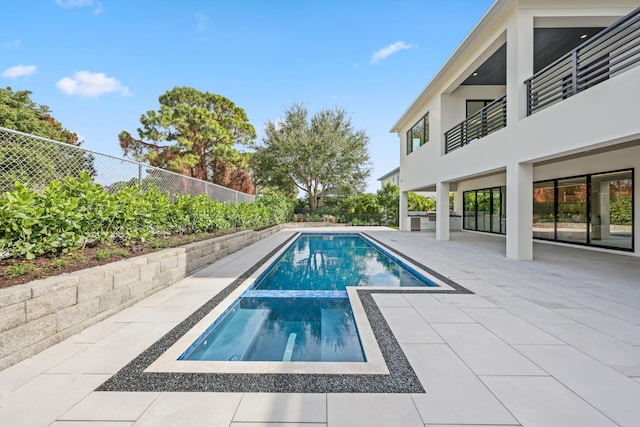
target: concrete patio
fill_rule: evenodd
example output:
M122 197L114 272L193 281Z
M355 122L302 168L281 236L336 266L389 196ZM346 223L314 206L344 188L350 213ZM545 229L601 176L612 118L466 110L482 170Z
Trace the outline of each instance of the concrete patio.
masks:
M436 241L433 233L364 228L368 234L465 287L475 294L379 294L373 296L427 393L405 394L289 393L98 392L94 390L296 231L288 229L224 258L127 309L38 354L0 372L0 424L4 426L102 427L153 426L313 427L362 426L640 426L640 261L637 257L543 243L534 243L534 261L506 260L504 237L463 232L453 232L450 241Z

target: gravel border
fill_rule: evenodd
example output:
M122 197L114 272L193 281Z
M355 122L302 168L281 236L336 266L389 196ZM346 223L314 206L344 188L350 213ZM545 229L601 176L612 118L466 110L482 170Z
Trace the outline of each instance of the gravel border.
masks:
M404 354L373 298L373 294L385 293L473 294L469 290L375 239L367 235L378 244L408 260L451 286L455 290L368 290L364 288L356 289L389 371L389 375L288 374L242 374L196 373L147 373L143 371L234 290L280 250L299 234L296 233L278 246L219 293L157 341L118 372L97 388L96 391L161 392L278 392L301 393L425 393L424 389Z

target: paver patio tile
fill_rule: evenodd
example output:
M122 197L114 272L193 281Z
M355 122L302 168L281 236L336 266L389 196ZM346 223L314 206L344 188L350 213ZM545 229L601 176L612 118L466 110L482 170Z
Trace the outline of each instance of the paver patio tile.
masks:
M524 427L565 427L569 426L592 427L616 427L613 422L568 389L552 377L508 376L488 376L480 378Z
M151 404L134 425L138 427L170 427L174 426L187 427L191 426L198 427L204 425L211 427L228 427L243 395L239 393L161 393L159 397Z
M72 420L87 421L93 420L100 421L136 421L142 414L160 394L155 392L92 392L86 397L58 418L58 420L74 421Z
M465 308L461 309L493 333L509 344L562 344L562 342L537 327L507 311L500 308Z
M495 335L479 324L443 324L432 324L435 330L462 360L478 375L547 375L547 374Z
M629 376L636 375L640 376L640 349L581 324L544 324L539 326L564 342L574 347L623 374Z
M516 348L552 375L556 379L617 423L624 426L636 426L640 417L640 385L623 375L575 349L569 346L553 346L523 345Z
M410 395L402 394L328 394L327 398L328 420L328 427L384 427L391 426L414 427L423 427L423 422Z
M17 389L0 400L0 419L3 426L47 426L108 378L108 375L52 375L42 374Z
M401 346L425 389L426 394L413 394L412 397L425 423L440 424L517 424L516 420L511 416L507 410L447 345L439 344L409 344Z
M513 296L513 294L507 290L494 284L489 281L490 279L485 280L475 279L473 280L458 280L457 282L462 286L473 292L478 295L483 297L494 296Z
M433 295L435 299L443 303L452 304L459 308L466 308L470 307L483 308L496 308L496 306L492 303L480 295L468 294L460 295L462 294L442 294L438 295Z
M49 425L49 427L130 427L134 425L133 422L105 421L57 421Z
M265 423L248 423L242 422L240 423L232 422L229 427L325 427L328 425L325 423Z
M588 326L603 333L633 345L640 345L640 326L631 323L594 309L564 309L557 312L566 317Z
M404 296L420 315L429 323L446 322L475 322L472 318L467 315L457 307L451 304L442 303L430 295L424 294L408 294Z
M399 294L373 294L372 296L374 300L379 307L411 307L410 303L405 299L403 295Z
M413 307L382 307L381 311L385 319L389 325L396 339L400 343L444 343L439 336L427 322L417 313ZM406 326L411 325L411 327Z
M564 316L553 310L544 307L524 298L515 296L509 297L490 296L486 298L498 306L529 322L534 324L547 323L575 323L574 321Z
M509 289L514 295L522 297L536 304L549 309L578 308L585 308L584 306L576 302L571 298L564 297L557 295L538 289L530 287L526 287L522 288L515 288Z
M625 304L612 301L602 298L594 296L585 296L581 297L572 297L571 299L584 306L590 308L606 313L616 318L621 319L636 324L640 324L640 309L634 307L630 307L627 303Z
M233 420L235 422L288 422L311 423L325 423L327 420L327 415L326 394L300 394L284 393L280 394L268 393L245 393L242 398L239 406Z

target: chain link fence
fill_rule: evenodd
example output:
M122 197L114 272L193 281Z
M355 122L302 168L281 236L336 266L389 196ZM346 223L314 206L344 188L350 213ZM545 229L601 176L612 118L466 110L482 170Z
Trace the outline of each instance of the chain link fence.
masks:
M140 184L143 188L153 184L170 197L176 194L184 195L189 194L196 196L204 193L213 200L238 203L243 201L254 202L254 196L211 183L157 168L141 163L100 153L63 143L0 127L0 193L13 190L16 180L35 191L42 190L52 181L79 176L82 171L87 171L107 192L114 192L125 187Z

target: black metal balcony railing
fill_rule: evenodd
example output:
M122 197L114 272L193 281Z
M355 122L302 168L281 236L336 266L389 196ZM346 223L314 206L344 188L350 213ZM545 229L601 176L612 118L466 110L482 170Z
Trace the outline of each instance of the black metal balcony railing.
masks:
M527 114L529 115L598 84L635 66L640 62L640 7L634 11L594 36L541 70L525 81L527 93Z
M492 133L506 126L506 119L507 115L506 108L506 94L486 106L468 118L445 133L445 154Z

